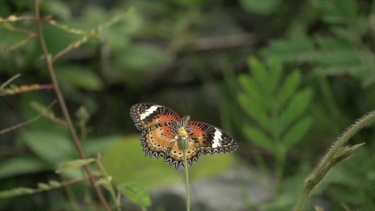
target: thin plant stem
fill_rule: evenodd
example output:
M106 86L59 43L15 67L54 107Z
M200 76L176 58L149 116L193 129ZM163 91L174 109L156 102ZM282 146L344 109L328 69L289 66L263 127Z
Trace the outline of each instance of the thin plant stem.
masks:
M18 124L2 130L0 130L0 134L2 134L8 132L12 130L14 130L20 127L22 127L33 122L37 120L46 114L52 107L56 102L56 100L54 100L47 108L46 110L40 113L36 116L31 119L27 120L29 121L23 122Z
M17 78L20 77L21 73L20 75L19 73L15 75L6 81L0 86L0 91L2 89L13 81Z
M113 201L114 201L117 208L117 211L120 211L120 200L117 200L116 194L110 181L106 181L108 182L106 185L107 188ZM96 160L96 162L101 172L106 180L109 178L108 174L107 174L103 165L101 162L101 159L99 154Z
M66 105L65 100L60 89L54 69L53 63L45 42L44 35L42 29L40 16L39 5L43 0L35 0L34 4L36 24L37 31L40 44L47 66L54 88L56 94L61 108L71 135L78 150L79 154L82 159L86 159L86 155L83 149L72 122L70 116L69 112ZM86 165L82 168L84 168L92 185L94 188L103 206L104 206L105 210L110 211L111 209L102 192L98 186L96 185L95 180L93 176L89 167Z
M183 151L184 161L185 176L186 192L186 210L189 211L190 211L190 196L189 179L188 167L189 168L187 161L187 157L186 152L187 149L183 149L185 150L181 150Z
M366 115L361 118L346 130L337 140L332 147L327 153L318 166L307 178L305 184L301 193L294 208L295 211L299 211L303 209L308 199L310 193L318 184L324 177L328 172L328 171L340 162L350 156L352 152L364 144L365 143L355 145L351 147L344 146L350 138L354 136L359 130L371 124L375 119L375 110Z
M68 185L66 186L64 186L66 193L71 205L72 210L78 211L81 210L81 209L78 202L77 201L74 193L72 189L72 186Z

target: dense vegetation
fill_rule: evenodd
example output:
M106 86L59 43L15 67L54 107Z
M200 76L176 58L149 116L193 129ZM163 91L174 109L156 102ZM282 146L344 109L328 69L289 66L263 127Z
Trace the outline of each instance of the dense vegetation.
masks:
M210 158L197 164L196 173L210 179L235 165L251 166L275 179L273 195L270 200L254 205L246 201L246 194L242 199L248 210L290 210L307 195L311 196L305 208L311 211L316 206L329 210L375 210L375 128L373 123L375 102L375 0L280 0L194 1L190 0L162 1L94 1L55 0L41 1L5 0L0 3L0 210L87 210L105 206L107 200L115 210L116 186L139 207L150 206L149 192L180 180L180 175L160 160L141 160L137 156L142 155L138 134L129 115L130 106L139 102L153 102L171 107L183 115L191 115L192 119L210 123L222 128L233 136L240 145L234 157Z

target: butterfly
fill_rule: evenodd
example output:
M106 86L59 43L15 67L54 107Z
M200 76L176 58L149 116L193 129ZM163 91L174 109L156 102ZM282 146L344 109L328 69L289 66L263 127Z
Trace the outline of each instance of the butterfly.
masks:
M216 127L206 123L195 121L190 121L190 116L180 117L178 113L167 107L150 103L140 103L133 105L130 109L130 114L134 122L137 129L142 132L141 139L141 144L145 153L145 155L149 157L154 156L157 158L164 157L164 161L176 168L184 166L183 159L184 161L183 153L177 142L185 139L190 143L186 150L187 162L190 165L197 161L201 155L219 153L228 153L236 150L238 146L235 140L222 130Z

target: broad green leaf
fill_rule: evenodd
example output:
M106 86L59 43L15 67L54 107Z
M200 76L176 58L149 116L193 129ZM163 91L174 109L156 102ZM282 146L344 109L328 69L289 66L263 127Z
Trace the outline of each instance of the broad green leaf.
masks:
M102 152L112 145L115 142L122 139L122 137L118 136L102 136L104 137L90 138L82 143L83 147L83 148L88 156L97 156L97 154Z
M149 194L144 186L138 183L126 183L118 186L122 194L130 199L135 203L141 207L147 207L151 205L151 199Z
M100 90L103 86L102 80L91 70L87 68L84 68L80 66L63 66L59 68L57 68L56 73L59 79L60 80L64 83L69 83L79 87L87 89L87 90L96 91Z
M312 124L312 118L310 117L304 117L304 118L296 122L286 133L282 138L282 144L287 148L285 149L289 149L291 148L300 141L301 141L303 136L307 133L310 128Z
M259 102L257 102L252 100L242 93L240 93L239 96L239 102L242 107L249 116L253 119L260 125L265 128L269 128L271 125L271 121L265 110L263 106L259 105Z
M285 110L281 113L280 118L280 122L281 132L282 132L287 128L289 127L291 123L295 120L302 114L306 111L306 108L310 105L312 93L311 89L307 88L303 90L298 92L291 100L289 104Z
M7 177L8 177L19 175L23 175L25 174L38 172L51 169L49 165L45 162L38 158L31 156L18 156L20 157L16 157L10 158L0 163L0 179Z
M298 70L295 70L289 74L282 84L278 93L277 94L276 98L277 104L281 107L283 107L284 103L294 94L300 83L301 74L300 73Z
M76 151L71 141L64 136L54 133L45 132L39 131L35 131L31 132L27 132L21 135L26 144L37 156L41 158L45 161L55 166L62 161L70 159L71 157Z
M248 125L243 127L243 132L246 137L247 137L248 141L264 149L274 155L278 152L277 151L273 142L271 138L262 131L259 129Z
M102 160L101 160L106 169L106 173L113 176L113 183L120 184L129 181L139 182L149 189L162 187L168 184L180 182L180 179L175 172L175 170L159 159L151 159L146 157L141 147L140 138L140 134L132 137L123 137L112 143L112 145L101 154ZM153 175L154 180L150 180L150 175ZM137 170L142 165L142 171ZM126 169L127 173L125 175L123 170Z
M142 149L140 139L140 134L123 137L117 141L112 143L110 147L101 154L102 162L106 169L107 174L112 175L114 184L119 184L130 181L139 183L145 186L149 190L156 190L173 184L177 184L181 183L181 175L175 168L170 166L160 159L146 157L144 152ZM217 176L228 170L236 161L232 153L228 153L224 154L218 154L214 156L201 156L198 163L194 163L190 168L195 173L190 176L191 181L199 179L201 180ZM153 179L149 179L151 174ZM125 169L127 173L123 173ZM140 166L142 169L140 172Z
M55 172L58 173L60 173L64 171L69 170L73 168L78 168L84 165L86 165L90 163L95 161L95 159L91 158L87 159L80 159L72 161L67 162L62 164Z
M166 51L160 48L149 46L151 45L143 45L137 44L139 45L130 45L118 52L116 57L114 57L114 62L125 67L133 69L138 70L142 69L143 70L169 63L172 60L171 55Z
M66 20L70 18L71 18L71 11L72 11L69 6L68 3L61 1L47 1L42 4L41 3L41 7L48 10L48 13L52 15L56 18Z

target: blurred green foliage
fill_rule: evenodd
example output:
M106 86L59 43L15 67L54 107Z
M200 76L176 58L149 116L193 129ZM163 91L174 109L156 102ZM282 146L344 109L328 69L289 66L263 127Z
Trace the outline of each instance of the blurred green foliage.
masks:
M128 110L133 103L147 101L167 105L182 114L191 114L193 120L205 121L220 126L218 122L235 137L239 144L238 157L260 167L259 155L270 175L279 174L279 191L270 202L260 205L260 210L289 210L293 205L305 178L335 138L356 119L375 107L374 22L375 0L318 0L298 1L286 0L192 1L188 0L168 1L101 1L91 2L48 0L41 4L42 13L53 18L60 27L43 21L43 30L48 47L53 56L70 46L72 50L55 60L55 71L77 128L79 128L79 117L73 116L80 106L85 107L92 117L87 123L87 138L82 142L88 156L96 156L98 152L103 153L103 161L115 184L134 182L147 176L136 170L140 166L165 175L164 184L178 182L179 178L172 169L160 160L144 158L137 138L121 135L135 132ZM0 135L0 191L25 186L30 187L50 179L76 178L80 171L68 171L57 177L53 172L60 164L78 158L78 154L65 127L44 116L36 121ZM353 138L352 143L367 143L360 152L333 170L315 192L310 207L322 200L333 210L374 209L373 173L375 132L373 125ZM11 90L32 84L47 85L51 83L35 33L35 23L31 20L0 22L0 85L17 74L22 74L5 87ZM2 97L0 105L0 131L41 114L30 103L35 102L46 107L56 98L51 89L34 90ZM192 177L198 179L217 175L233 164L233 156L224 155L216 157L203 156L192 168ZM32 196L19 198L25 204L13 203L19 199L0 200L0 209L58 209L73 203L58 193L50 201L37 204ZM0 16L3 20L13 15L20 17L33 15L33 1L0 1ZM56 104L50 111L57 119L62 115ZM73 186L73 190L84 195L83 186ZM137 196L138 187L127 189ZM140 163L128 159L129 154L137 158ZM140 183L150 188L144 178ZM270 156L277 162L269 162Z
M302 137L306 134L312 125L312 117L307 114L307 109L311 103L312 95L312 88L300 88L301 78L301 74L299 70L294 70L287 75L283 71L280 61L276 60L270 62L269 67L267 67L254 57L249 60L249 66L250 74L243 74L239 76L239 83L244 91L238 94L238 101L241 107L254 123L244 124L242 128L243 133L247 140L270 153L276 159L276 170L279 183L281 182L285 166L287 153L299 142L303 141Z

